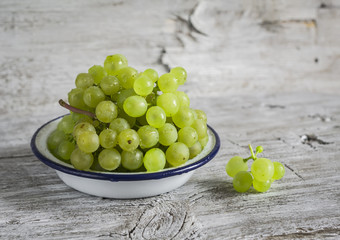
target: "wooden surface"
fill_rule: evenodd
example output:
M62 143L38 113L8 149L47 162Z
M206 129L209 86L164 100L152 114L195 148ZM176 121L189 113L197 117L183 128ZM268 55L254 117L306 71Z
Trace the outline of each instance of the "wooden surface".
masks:
M0 5L0 140L0 239L340 239L340 179L339 175L340 137L340 7L339 1L162 1L37 1L1 0ZM209 124L220 134L221 150L211 162L196 171L191 179L179 189L156 197L132 200L104 199L83 194L68 187L59 179L54 171L42 163L32 154L29 144L34 131L47 121L66 112L57 105L58 98L66 98L67 93L74 85L75 76L95 64L101 64L106 56L115 53L125 54L131 65L141 70L152 67L162 73L178 65L186 68L189 76L187 84L181 88L190 96L192 107L206 110ZM223 171L229 158L235 155L248 156L248 143L264 146L264 156L286 165L286 174L283 179L274 183L267 193L250 192L243 194L233 191L231 179Z

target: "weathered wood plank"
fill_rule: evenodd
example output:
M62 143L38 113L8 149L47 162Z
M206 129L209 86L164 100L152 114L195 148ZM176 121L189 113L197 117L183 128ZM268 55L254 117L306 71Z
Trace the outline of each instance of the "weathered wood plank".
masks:
M340 237L339 179L340 131L339 71L340 67L339 23L339 1L227 1L106 1L32 1L28 2L2 0L0 4L0 135L2 140L0 144L0 239L298 239L336 239ZM188 183L173 192L146 199L124 200L103 199L82 194L64 185L54 172L34 157L30 150L29 141L35 130L47 121L65 113L56 103L59 98L66 99L67 93L73 86L77 73L86 71L92 65L102 63L107 55L120 52L126 55L132 65L140 71L151 66L162 73L179 64L188 70L189 80L181 89L191 97L191 106L206 111L210 125L216 129L221 138L221 150L212 162L196 171ZM246 156L248 143L264 146L264 156L286 164L286 176L274 184L269 192L262 194L251 192L244 194L236 193L224 171L227 160L234 155Z
M2 225L7 230L4 237L11 238L91 238L96 237L122 239L130 238L137 239L143 238L180 239L222 239L228 236L232 238L295 238L301 236L306 238L333 237L339 236L339 189L340 183L338 174L340 167L337 161L340 129L338 120L340 113L336 96L308 95L288 95L226 99L204 98L203 107L209 107L208 112L212 124L220 134L222 143L221 151L213 162L198 170L187 184L171 193L151 198L136 200L107 200L88 196L70 189L61 182L53 171L49 169L32 156L12 158L2 158L1 163L1 198L0 207L4 217ZM266 156L285 164L287 173L283 180L274 183L270 191L264 194L255 193L239 194L232 189L231 180L224 172L224 166L228 158L236 154L247 155L247 145L250 142L264 145ZM314 133L325 144L315 141L305 142L301 136ZM22 231L8 231L19 226ZM326 116L327 122L318 116ZM225 104L228 100L233 104Z

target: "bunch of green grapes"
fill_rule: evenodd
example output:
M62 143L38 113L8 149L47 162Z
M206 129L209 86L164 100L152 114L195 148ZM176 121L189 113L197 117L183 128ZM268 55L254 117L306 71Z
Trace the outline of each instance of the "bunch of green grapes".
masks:
M186 70L181 67L172 68L171 71L160 76L153 68L140 72L128 65L127 59L122 54L116 54L107 57L103 65L95 65L90 68L87 73L79 73L75 80L75 88L68 93L68 104L60 99L60 104L70 110L71 114L63 117L59 123L57 129L48 137L47 144L50 151L58 158L72 164L78 170L121 171L142 171L153 172L161 170L167 167L176 167L182 165L188 160L198 155L206 145L209 139L207 131L207 117L204 111L190 108L190 100L186 93L178 91L178 87L186 82L187 76Z
M273 162L266 158L257 158L257 154L263 152L262 146L258 146L254 155L253 148L249 144L249 148L251 152L251 156L245 159L239 156L235 156L231 158L228 162L226 166L226 171L229 176L233 178L233 186L236 191L241 192L245 192L249 190L252 185L256 191L261 192L266 192L270 188L273 181L281 179L285 173L285 168L281 163L277 162ZM248 166L247 161L251 159L254 160L251 166L250 173L248 170Z

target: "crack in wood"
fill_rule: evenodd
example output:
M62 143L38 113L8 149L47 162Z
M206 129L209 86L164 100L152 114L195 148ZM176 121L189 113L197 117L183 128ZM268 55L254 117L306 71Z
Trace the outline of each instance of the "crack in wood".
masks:
M133 239L132 236L133 232L135 231L141 220L141 219L147 210L149 208L145 208L141 214L140 215L135 225L132 229L128 231L128 235L129 239Z
M317 119L323 122L329 122L333 120L333 118L331 117L325 116L327 115L323 115L316 113L318 114L308 115L308 117L313 119Z
M13 159L24 158L28 158L36 156L33 154L24 154L22 155L14 155L0 156L0 160L5 159Z
M186 35L194 41L197 42L198 40L194 33L207 37L209 35L204 32L198 29L193 22L193 17L197 9L200 4L200 2L198 2L190 11L187 18L183 17L179 15L175 15L176 19L180 24L179 29L177 29L175 33L175 37L180 44L183 48L185 47L185 43L181 37L180 34L184 34Z
M172 239L175 239L184 228L188 214L188 212L185 212L185 214L184 219L180 228L176 234L176 235L173 236Z
M279 238L290 239L301 238L309 236L310 238L311 236L318 237L316 236L323 237L331 237L340 236L340 229L338 228L325 228L312 231L313 229L310 228L304 229L301 231L301 227L296 229L300 232L290 233L284 234L271 236L271 238Z
M200 234L201 225L195 218L190 211L190 206L188 201L181 202L163 201L158 201L151 207L145 208L138 218L135 225L128 233L127 235L129 239L148 239L152 238L161 239L188 239L188 236Z
M287 108L283 105L269 104L268 104L265 106L271 109L280 108L278 109L283 109Z
M314 149L315 151L316 147L311 143L315 142L321 145L324 145L333 144L333 142L327 142L320 139L314 134L307 134L300 136L300 138L302 143L307 145Z
M101 234L96 237L99 238L106 237L113 238L115 239L117 235L119 236L126 237L127 235L128 234L123 234L114 232L110 232L107 234Z
M247 148L249 146L242 146L239 144L229 139L226 139L227 141L236 146L243 148Z
M285 24L289 24L293 23L298 24L303 24L307 27L317 28L317 21L314 19L293 19L289 20L272 20L274 21L266 20L262 21L259 25L269 32L276 33L283 29L284 28L283 25Z
M164 58L164 57L166 54L167 53L165 47L162 47L161 50L160 55L157 61L158 64L162 65L164 69L168 72L170 72L171 68L169 65L170 64L165 63Z
M178 20L182 23L187 26L188 30L188 34L192 39L196 41L197 40L196 37L193 36L193 32L194 32L200 35L207 36L209 35L205 33L197 28L194 24L192 19L199 5L199 3L197 3L190 11L187 19L179 15L175 15L177 19Z
M297 176L303 180L305 181L305 179L291 167L287 164L285 162L284 165Z
M183 49L185 47L185 43L184 42L180 36L179 37L177 33L176 36L176 38Z
M188 23L188 26L191 31L195 32L204 36L208 36L208 35L197 28L193 23L192 18L196 11L200 3L199 1L193 8L190 12L187 23Z

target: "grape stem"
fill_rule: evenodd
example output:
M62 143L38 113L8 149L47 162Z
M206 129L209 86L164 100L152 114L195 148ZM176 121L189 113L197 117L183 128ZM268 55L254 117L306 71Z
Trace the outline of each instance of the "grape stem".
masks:
M255 160L256 160L256 155L254 155L254 152L252 147L250 143L248 146L251 153L251 158Z
M251 153L251 156L242 160L245 162L246 162L251 159L253 159L255 161L257 158L257 154L260 152L256 151L255 155L253 149L250 143L248 146Z
M61 99L60 98L59 103L60 105L65 108L73 112L86 115L94 119L96 119L96 115L94 113L84 110L79 109L68 104L66 102Z

